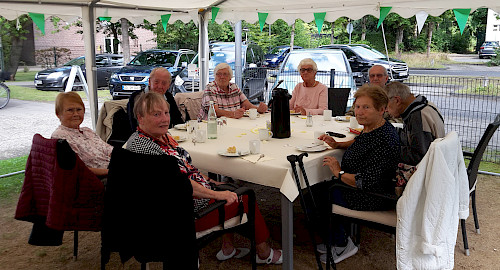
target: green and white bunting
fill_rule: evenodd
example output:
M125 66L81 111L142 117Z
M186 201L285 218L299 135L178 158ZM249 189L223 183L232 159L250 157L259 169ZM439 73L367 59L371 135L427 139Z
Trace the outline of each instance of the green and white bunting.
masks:
M166 15L161 15L161 20L164 31L166 32L168 22L171 16L171 14L164 14Z
M30 11L29 15L35 24L40 30L43 35L45 35L45 21L44 14L35 13L31 13Z
M221 8L216 7L212 7L211 9L212 17L212 22L215 22L215 20L220 9Z
M259 11L258 15L260 27L261 33L263 30L263 28L266 22L267 16L268 18L268 13L260 13Z
M453 9L454 14L460 30L460 31L462 35L465 28L471 9Z

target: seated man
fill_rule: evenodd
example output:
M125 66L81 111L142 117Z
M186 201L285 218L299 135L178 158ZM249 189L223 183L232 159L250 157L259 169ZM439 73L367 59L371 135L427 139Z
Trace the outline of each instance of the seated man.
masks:
M401 143L401 162L410 165L417 165L426 153L433 139L445 137L444 120L441 114L434 104L428 101L425 96L419 95L415 97L410 91L408 86L399 82L392 82L385 86L389 99L387 107L388 113L393 117L401 117L403 120L403 129L399 130L399 134Z
M162 67L157 67L152 70L150 74L148 88L143 92L153 91L151 92L156 92L165 96L165 100L169 103L170 107L170 115L171 119L170 123L170 127L180 124L184 123L179 110L172 94L168 90L171 85L171 74L166 68ZM136 91L130 96L129 101L127 107L127 112L129 117L131 129L132 132L135 132L138 125L137 120L134 116L133 112L134 108L135 98L143 91Z

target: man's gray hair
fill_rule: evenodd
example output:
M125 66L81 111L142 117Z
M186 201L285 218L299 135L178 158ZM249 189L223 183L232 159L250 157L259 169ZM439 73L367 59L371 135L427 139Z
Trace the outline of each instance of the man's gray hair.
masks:
M219 63L214 69L214 76L219 70L223 69L227 69L229 73L231 79L233 76L233 72L229 64L225 63Z
M374 65L369 69L368 74L370 74L371 70L375 67L381 67L383 70L383 74L384 76L388 76L387 70L384 66L380 65Z
M305 58L300 61L297 70L298 68L299 72L303 65L311 65L314 71L316 72L318 70L316 62L313 59L309 58Z
M156 72L160 71L161 70L166 71L171 81L172 78L170 72L164 67L157 67L153 69L150 73L150 78L154 78Z
M412 94L409 87L406 85L400 82L391 82L385 86L385 89L389 98L391 98L395 96L399 96L400 98L404 100L411 96Z

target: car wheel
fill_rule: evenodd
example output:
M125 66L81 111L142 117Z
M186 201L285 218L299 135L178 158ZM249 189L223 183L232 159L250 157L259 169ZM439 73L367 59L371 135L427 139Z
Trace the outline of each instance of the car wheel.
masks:
M484 57L485 56L479 55L479 59L483 59Z

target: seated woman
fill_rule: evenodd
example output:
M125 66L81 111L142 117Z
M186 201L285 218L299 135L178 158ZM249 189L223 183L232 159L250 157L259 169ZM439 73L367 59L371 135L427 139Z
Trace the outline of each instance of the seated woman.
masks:
M317 72L317 64L310 58L305 58L299 63L298 68L303 82L296 85L292 93L292 97L289 104L290 108L304 115L322 115L324 110L328 109L328 90L327 86L314 79Z
M233 75L231 67L226 63L220 63L214 68L215 81L209 83L206 87L202 100L202 104L199 116L200 119L207 119L210 101L214 101L214 108L218 117L222 116L239 119L239 118L243 117L245 110L255 108L260 113L266 112L268 108L266 104L262 102L257 106L253 105L242 92L240 88L235 84L230 82Z
M102 140L94 131L89 128L80 126L84 119L85 107L81 97L75 92L67 92L61 93L57 96L55 104L55 111L58 118L60 119L61 125L52 133L51 138L56 139L64 139L68 142L72 149L80 158L92 172L102 179L108 175L108 167L113 147Z
M318 137L334 149L346 149L342 159L342 165L336 158L329 156L325 157L323 165L328 167L336 178L346 184L364 191L369 191L386 194L394 194L394 185L392 181L396 171L400 153L400 142L395 128L383 116L388 102L388 98L384 90L378 86L363 85L355 94L355 113L357 121L364 126L361 134L353 140L345 142L337 142L331 137L327 135L322 135ZM347 192L335 190L332 195L334 204L355 210L374 211L394 208L394 204L387 200L372 196L356 191ZM347 237L342 226L338 226L334 234L335 248L331 248L335 263L353 255L357 252L358 247L354 245L351 239ZM331 205L327 203L328 194L326 185L330 186L332 182L324 182L313 189L322 202L320 206L331 209ZM321 258L326 262L326 254ZM322 247L317 250L327 251Z
M227 220L237 215L238 211L238 197L234 192L226 191L215 191L211 189L210 182L217 184L220 183L209 179L191 164L191 158L188 152L178 145L178 144L168 132L170 117L168 104L160 94L150 92L141 94L136 101L134 112L138 120L139 125L137 130L129 139L126 144L126 149L137 153L158 155L159 154L171 155L177 158L181 172L186 174L190 180L193 188L193 199L195 211L212 203L216 200L226 200L225 211L225 219ZM269 237L269 232L262 216L256 206L255 219L257 258L258 263L278 264L282 263L282 254L281 250L273 250L266 241ZM218 252L217 257L220 260L226 260L233 257L240 258L248 254L249 250L241 248L234 249L232 235L225 235L223 238L222 249ZM196 220L196 231L202 231L218 225L218 212L215 211L200 219ZM243 195L244 210L248 212L248 198Z

